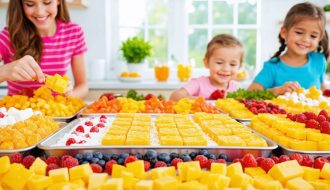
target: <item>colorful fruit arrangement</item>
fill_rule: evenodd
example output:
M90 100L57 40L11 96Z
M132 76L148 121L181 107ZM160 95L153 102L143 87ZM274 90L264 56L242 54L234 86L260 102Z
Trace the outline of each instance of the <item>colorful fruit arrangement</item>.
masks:
M255 100L270 100L276 98L276 96L271 92L267 90L252 90L241 89L241 88L235 91L236 92L231 92L227 93L227 98L239 99L248 100L252 99Z
M218 99L216 102L216 107L221 110L233 117L239 119L246 119L251 118L255 115L253 113L246 108L244 104L241 103L237 100L231 98L228 98L224 99Z
M0 158L1 187L5 189L25 189L32 190L47 189L51 190L60 189L116 189L120 190L127 189L158 189L162 190L191 189L211 190L232 188L245 189L329 189L330 171L330 165L327 159L323 158L315 158L314 161L308 156L303 156L299 154L293 154L289 157L285 155L278 157L265 158L261 157L256 158L251 154L246 154L240 159L235 159L232 164L227 165L224 154L220 154L218 160L215 155L209 154L206 150L202 150L188 154L166 153L157 154L155 150L149 150L144 154L138 153L134 155L123 153L119 155L115 154L110 155L99 152L91 153L77 154L73 157L69 155L65 155L60 158L55 156L51 156L47 158L36 158L30 155L23 157L20 153L15 154L10 157L6 156Z
M68 84L69 86L70 78L66 75L62 76L58 74L53 75L55 76L48 76L46 77L45 86L56 92L64 94L67 90Z
M21 95L5 96L0 101L0 107L6 107L8 110L10 107L14 107L18 109L22 109L31 108L35 111L40 111L43 115L50 116L61 117L70 116L75 114L85 105L84 101L78 98L74 97L67 97L60 95L53 96L51 91L47 86L42 86L34 92L34 96L30 97Z
M240 102L244 104L253 114L265 113L278 114L286 114L286 112L283 108L282 110L278 105L271 104L273 103L268 103L264 101L258 100L240 100Z

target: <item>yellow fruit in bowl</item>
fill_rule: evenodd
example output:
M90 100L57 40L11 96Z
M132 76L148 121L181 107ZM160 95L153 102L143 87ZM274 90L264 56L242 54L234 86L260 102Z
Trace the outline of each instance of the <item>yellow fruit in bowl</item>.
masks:
M129 77L133 78L137 78L141 77L141 74L138 72L130 72L129 75Z
M120 76L120 77L124 78L128 78L130 73L125 71L126 72L122 72Z

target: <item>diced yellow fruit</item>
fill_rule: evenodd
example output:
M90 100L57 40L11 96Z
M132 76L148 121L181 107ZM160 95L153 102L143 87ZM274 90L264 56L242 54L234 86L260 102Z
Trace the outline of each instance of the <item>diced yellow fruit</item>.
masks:
M301 166L300 166L296 160L292 160L288 161L276 164L269 170L268 174L269 174L275 179L279 180L280 182L284 182L293 178L300 177L302 177L304 173L304 171Z
M315 181L309 181L309 182L315 189L316 190L321 190L330 189L330 185L328 181L327 180L323 180L319 179Z
M186 181L190 181L199 179L200 178L202 174L202 169L201 171L200 165L193 164L195 165L191 165L187 167L187 174Z
M314 190L314 187L309 183L302 178L301 177L297 177L292 179L291 179L287 181L286 186L288 189L293 190Z
M68 168L66 167L63 168L55 169L49 171L49 177L51 177L51 178L54 183L65 182L69 181L69 175Z
M222 189L228 187L229 187L229 186L231 179L228 177L224 175L211 173L210 175L209 173L207 180L206 178L206 183L208 187L208 189Z
M159 179L154 180L154 189L161 190L176 190L178 183L177 179L176 178L167 176L168 177L164 177Z
M142 179L144 177L145 173L144 166L144 162L141 160L137 160L139 161L135 161L127 164L126 167L129 172L133 173L136 178Z
M130 172L126 171L122 171L121 174L121 178L123 178L124 184L124 189L133 189L135 185L139 180L140 179L134 178L134 174Z
M307 181L314 181L318 179L320 175L320 169L313 168L304 166L303 166L302 167L304 171L303 179L305 179Z
M249 184L253 184L254 183L254 179L248 175L243 173L237 173L231 176L230 187L244 187Z
M112 175L110 175L114 178L119 178L121 177L121 173L124 171L126 171L126 168L123 166L116 164L114 164L112 168Z
M323 141L319 141L318 144L318 150L325 151L329 151L330 149L330 140L321 140Z
M102 186L101 184L100 190L122 190L123 188L123 179L121 178L110 178L112 179L108 179Z
M187 182L178 184L177 189L192 190L207 190L208 188L207 186L197 182L198 181L189 181L191 182Z
M111 145L123 145L125 144L126 136L124 135L105 135L102 140L102 145L108 146Z
M45 176L46 174L46 172L47 164L42 160L38 157L39 158L36 158L32 165L31 164L30 170L36 174L38 175L42 175Z
M244 169L244 172L252 177L253 177L266 174L266 173L262 168L258 167L248 167Z
M325 163L322 169L321 168L320 177L327 180L330 180L330 165L329 163Z
M277 190L282 189L282 185L279 181L275 181L270 175L264 174L262 175L258 175L254 177L255 182L254 183L257 188L271 190Z
M153 181L151 180L142 180L138 182L135 184L135 186L134 190L153 190Z
M164 167L156 168L151 170L151 179L153 179L153 180L161 178L167 176L176 177L176 171L174 166L170 166L172 167Z
M43 190L50 186L52 184L52 180L51 178L47 176L37 175L33 175L27 183L27 186L29 190Z
M104 173L93 173L89 176L88 189L89 190L95 190L99 188L107 179L108 178L108 174Z
M85 183L83 179L78 179L70 181L71 184L74 184L78 186L79 187L85 187Z
M13 165L12 163L7 173L3 176L2 181L2 186L4 189L21 190L22 190L32 175L33 174L30 170L26 169L23 165L14 163Z
M298 130L295 128L287 128L286 135L289 137L300 140L306 140L306 131L302 130Z
M187 179L187 175L188 167L197 168L199 167L200 169L200 165L198 161L194 161L190 162L179 162L177 165L178 170L179 174L179 177L181 181L186 181Z
M71 189L71 184L67 182L63 182L61 183L55 183L48 188L47 190L71 190L72 188Z
M237 163L233 163L228 166L227 167L227 173L226 175L230 177L231 177L235 174L238 174L243 173L243 169L241 163L239 162L235 162Z
M76 166L72 168L69 169L70 180L82 179L87 183L89 179L89 177L93 172L89 164L84 164L82 165Z
M307 150L305 151L317 150L317 148L318 150L317 143L312 141L298 140L292 140L289 145L290 148L297 150Z
M161 136L160 139L160 144L164 146L181 146L183 145L183 141L181 137L182 136Z
M211 173L222 174L222 175L226 175L227 171L227 167L226 164L222 163L212 163L211 166Z
M2 156L0 159L0 174L6 173L9 169L10 167L10 160L8 156Z

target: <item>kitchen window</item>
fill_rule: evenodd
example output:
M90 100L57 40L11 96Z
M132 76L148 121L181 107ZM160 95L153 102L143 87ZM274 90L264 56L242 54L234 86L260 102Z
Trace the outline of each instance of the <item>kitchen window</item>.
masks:
M194 65L193 74L208 73L203 64L203 58L208 41L215 35L221 33L226 33L231 34L239 38L245 46L246 51L244 65L247 69L254 69L258 60L258 38L259 23L258 14L260 5L259 0L160 0L113 0L109 2L108 21L107 23L110 34L108 41L110 51L108 55L110 62L110 66L113 70L117 63L122 61L120 49L121 42L130 37L137 35L150 41L153 46L153 54L151 58L147 60L151 69L154 62L159 59L164 60L170 60L174 63L181 63L190 62Z

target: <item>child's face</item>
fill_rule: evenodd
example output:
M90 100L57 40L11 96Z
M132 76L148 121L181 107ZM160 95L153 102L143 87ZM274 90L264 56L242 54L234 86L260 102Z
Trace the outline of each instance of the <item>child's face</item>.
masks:
M240 47L221 47L214 49L212 54L211 55L208 60L204 60L204 63L206 67L210 70L210 79L212 84L219 87L222 86L222 87L226 87L228 83L237 73L238 72L241 65L241 61L242 51Z
M59 4L58 0L23 0L23 6L24 12L27 18L35 25L41 36L50 35L56 30L56 25L55 20L58 10L57 6Z
M281 37L285 39L287 44L288 52L290 52L297 55L305 55L310 52L315 50L318 46L319 43L321 39L322 31L320 26L321 26L319 21L310 19L308 20L304 20L297 23L293 26L287 31L286 29L282 28L281 33Z

